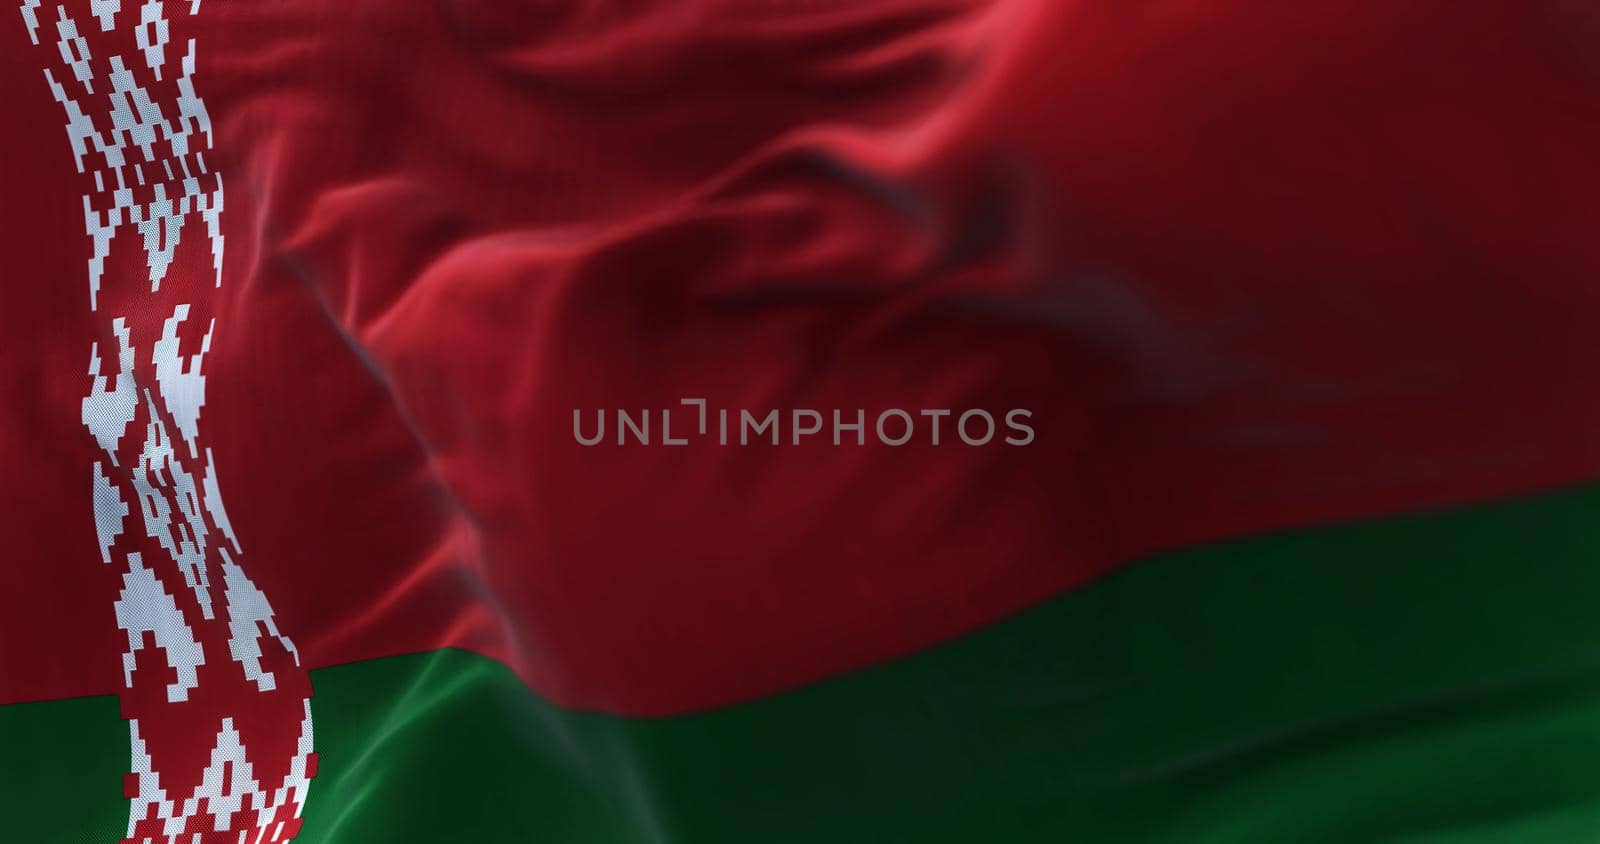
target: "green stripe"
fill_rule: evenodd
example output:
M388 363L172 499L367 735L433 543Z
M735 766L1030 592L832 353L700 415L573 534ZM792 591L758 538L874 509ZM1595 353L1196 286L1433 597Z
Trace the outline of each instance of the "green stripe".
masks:
M378 660L313 672L320 764L301 842L348 842L763 842L1257 842L1574 842L1600 835L1600 489L1454 512L1293 533L1165 554L994 627L901 661L756 702L688 717L640 721L558 710L532 695L497 663L454 651ZM0 814L19 842L84 841L84 830L120 830L126 741L115 701L107 697L0 708L0 737L8 765L0 780Z

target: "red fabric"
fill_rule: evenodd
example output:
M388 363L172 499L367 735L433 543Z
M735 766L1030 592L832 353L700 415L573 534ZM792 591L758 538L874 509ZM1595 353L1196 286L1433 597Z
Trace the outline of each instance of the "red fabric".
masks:
M632 714L674 713L760 696L961 635L1160 549L1263 530L1467 501L1591 478L1600 467L1600 239L1592 237L1600 177L1600 37L1579 4L1551 2L1106 2L934 0L429 3L280 1L216 3L201 19L200 79L217 128L217 168L229 173L228 257L204 410L235 527L262 586L311 667L454 644L503 659L556 702ZM0 700L111 692L120 680L111 580L100 576L86 475L96 448L77 420L90 338L80 212L59 113L30 56L0 50L13 127L0 138L0 195L7 196L0 385L12 399L0 437L0 475L14 494L0 521L14 563L0 568ZM782 447L579 447L571 436L571 410L667 408L685 396L732 408L1032 408L1037 439L1030 447Z

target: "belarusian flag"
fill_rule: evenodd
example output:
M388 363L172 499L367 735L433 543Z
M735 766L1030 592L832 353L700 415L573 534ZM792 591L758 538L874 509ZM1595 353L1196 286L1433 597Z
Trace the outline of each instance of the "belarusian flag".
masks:
M0 482L0 842L501 842L749 844L840 842L1582 842L1600 837L1600 420L1600 18L1581 0L1300 0L593 0L22 0L1 38Z

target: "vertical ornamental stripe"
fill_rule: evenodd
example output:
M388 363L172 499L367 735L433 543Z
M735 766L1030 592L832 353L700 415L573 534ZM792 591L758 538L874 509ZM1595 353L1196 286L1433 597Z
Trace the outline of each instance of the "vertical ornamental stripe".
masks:
M222 175L205 161L213 143L210 116L195 86L197 42L182 33L201 5L103 0L46 6L39 0L22 0L21 11L29 39L46 51L45 81L62 109L81 190L88 259L88 303L102 334L89 348L89 391L82 401L81 420L103 453L90 469L94 524L102 563L120 587L112 612L123 635L121 711L128 724L132 760L121 787L129 803L125 842L285 842L295 839L314 766L309 681L293 641L279 629L272 605L243 569L244 553L224 505L214 457L201 428L207 376L201 370L216 331L212 292L222 284L224 189Z

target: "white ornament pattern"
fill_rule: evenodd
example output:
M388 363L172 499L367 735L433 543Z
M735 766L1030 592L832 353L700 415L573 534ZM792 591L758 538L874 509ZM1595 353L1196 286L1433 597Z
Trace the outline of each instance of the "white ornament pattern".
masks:
M81 421L104 455L90 467L93 516L102 564L118 570L120 589L112 611L127 644L122 658L125 715L129 717L131 765L125 788L129 801L128 842L285 842L294 838L316 765L310 692L298 649L281 630L267 596L247 575L201 426L206 397L205 365L216 327L208 292L222 285L224 189L221 174L208 169L203 154L214 142L210 114L195 87L197 40L179 37L187 18L170 19L163 0L73 0L48 7L40 0L21 0L20 10L29 40L52 57L42 75L61 108L76 171L82 181L89 309L121 309L102 323L103 338L92 344ZM209 239L209 271L183 302L155 298L180 261L184 232ZM299 737L286 746L253 744L251 726L271 694L289 716L266 734ZM203 770L163 770L164 760L194 758L202 750ZM128 247L140 249L144 266L131 270L115 258ZM154 664L169 672L159 678L141 673ZM152 704L142 692L160 682ZM199 0L182 12L193 18Z

